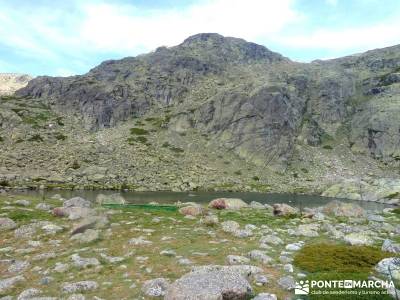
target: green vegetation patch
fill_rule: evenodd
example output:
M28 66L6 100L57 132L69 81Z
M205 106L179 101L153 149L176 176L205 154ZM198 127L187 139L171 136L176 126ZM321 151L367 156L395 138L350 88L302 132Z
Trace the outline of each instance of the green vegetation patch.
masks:
M43 138L38 134L36 134L32 136L28 139L28 141L35 142L43 142Z
M315 244L307 245L298 252L294 258L294 265L305 271L314 273L321 272L352 273L369 273L372 267L376 265L382 259L390 256L390 254L383 252L379 249L368 246L361 246L339 245L324 243L317 243Z
M148 133L148 131L142 128L134 127L130 129L130 133L134 135L147 135Z
M24 224L29 223L33 220L44 220L57 219L48 212L37 210L32 211L20 210L13 210L8 213L8 217L12 219L16 222Z

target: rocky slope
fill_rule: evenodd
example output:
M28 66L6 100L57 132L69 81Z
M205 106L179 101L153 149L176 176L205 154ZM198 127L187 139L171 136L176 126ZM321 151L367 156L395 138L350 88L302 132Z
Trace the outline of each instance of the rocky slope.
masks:
M396 46L338 59L301 64L292 61L259 45L235 38L223 37L217 34L198 34L187 39L180 45L168 48L162 46L152 53L102 63L84 75L64 78L38 77L16 93L15 98L2 100L0 107L0 134L4 151L0 155L4 181L34 184L115 187L125 186L135 189L151 190L170 189L177 190L206 189L296 191L319 192L337 181L357 179L367 184L380 177L399 178L400 108L400 47Z
M5 95L10 95L14 93L17 90L21 88L25 87L32 78L31 76L25 74L5 73L0 73L0 96Z

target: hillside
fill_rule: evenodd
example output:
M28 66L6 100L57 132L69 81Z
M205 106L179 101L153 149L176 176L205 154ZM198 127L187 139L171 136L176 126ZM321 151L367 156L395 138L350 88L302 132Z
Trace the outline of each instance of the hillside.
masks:
M4 150L0 153L1 171L4 184L13 185L127 188L138 190L182 190L203 189L207 190L292 191L319 193L336 182L358 181L369 185L381 178L399 179L400 149L400 47L396 46L342 58L305 64L294 62L262 46L239 39L212 34L198 34L187 39L180 45L168 48L160 47L152 53L104 62L83 75L70 77L39 77L32 80L12 97L3 98L0 105L1 145Z
M28 75L23 74L7 73L0 73L0 96L5 95L10 95L14 93L17 90L27 85L28 81L32 79L32 77Z

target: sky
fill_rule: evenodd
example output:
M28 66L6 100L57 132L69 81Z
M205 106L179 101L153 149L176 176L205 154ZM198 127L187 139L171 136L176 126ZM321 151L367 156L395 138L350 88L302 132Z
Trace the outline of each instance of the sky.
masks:
M163 0L0 0L0 72L28 73L34 76L42 75L65 76L85 73L104 60L121 58L149 52L160 46L172 46L178 44L191 35L203 32L215 32L227 36L234 36L263 45L296 61L307 62L317 59L329 59L393 45L400 44L400 0L201 0L195 1Z

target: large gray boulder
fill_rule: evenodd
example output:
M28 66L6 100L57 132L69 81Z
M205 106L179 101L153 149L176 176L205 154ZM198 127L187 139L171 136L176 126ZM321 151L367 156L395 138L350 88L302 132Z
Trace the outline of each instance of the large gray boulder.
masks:
M229 300L245 300L253 295L253 291L250 285L244 276L239 272L226 268L220 269L202 269L190 272L174 282L168 289L165 296L164 300L185 300L189 299L204 300L218 300L222 299Z
M64 200L63 206L66 208L74 207L89 208L92 206L91 202L80 197L74 197L70 199L65 201Z

